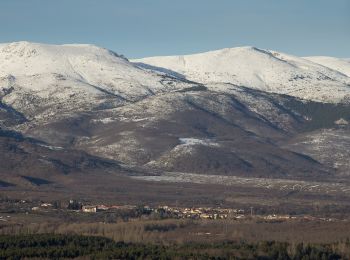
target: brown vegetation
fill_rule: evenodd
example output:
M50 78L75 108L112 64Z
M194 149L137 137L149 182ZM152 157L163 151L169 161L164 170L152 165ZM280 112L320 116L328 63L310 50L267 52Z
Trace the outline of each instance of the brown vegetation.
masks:
M238 221L228 220L146 220L139 219L126 222L121 221L114 223L92 222L94 223L83 222L79 223L65 222L44 222L30 223L23 225L8 225L0 227L0 234L34 234L43 233L72 234L102 236L108 237L118 241L142 243L159 243L163 244L197 242L209 242L238 241L242 240L250 242L273 240L282 242L297 243L303 242L310 243L332 243L338 241L345 241L349 238L350 230L349 222L345 221L335 222L301 221L257 223L253 220Z

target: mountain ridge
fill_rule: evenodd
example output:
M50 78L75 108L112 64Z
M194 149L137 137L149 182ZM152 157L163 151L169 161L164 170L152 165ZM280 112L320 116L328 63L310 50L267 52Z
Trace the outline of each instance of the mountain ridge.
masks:
M348 102L350 87L350 78L343 73L311 61L305 59L275 51L265 50L250 46L229 48L196 54L176 56L161 56L130 60L141 66L144 64L157 67L164 68L184 76L188 79L204 84L217 83L230 83L270 92L289 95L309 100L332 103L337 103ZM330 88L332 88L332 93L328 93Z
M177 69L147 64L126 58L108 50L91 45L46 45L22 42L0 45L0 126L9 131L20 132L23 136L39 140L51 147L60 147L69 154L76 152L84 158L100 158L117 162L128 168L138 169L138 174L163 173L167 171L199 174L230 175L250 178L255 177L328 180L339 174L328 158L321 157L317 160L310 155L319 156L313 150L309 151L290 141L303 142L304 138L297 138L306 132L312 135L304 137L311 141L320 129L338 127L336 122L341 118L350 122L350 114L347 103L341 99L346 96L346 87L341 85L341 80L347 81L347 77L333 70L298 57L251 47L221 50L199 55L200 59L194 63L186 58L176 57L176 68L200 63L198 75L183 73ZM42 158L45 153L51 153L59 161L67 161L66 153L52 152L41 147L33 149L32 163ZM317 91L310 93L309 97L301 95L315 82L321 84L321 91L327 91L328 100L323 100ZM36 177L47 179L50 175L46 172L38 172ZM10 155L12 145L4 145L3 150L9 149ZM344 88L343 97L335 91ZM347 129L339 138L342 143ZM9 161L9 169L17 162ZM297 87L300 91L295 94L291 91ZM16 160L26 159L16 154ZM264 88L249 86L248 82ZM335 77L334 83L328 75ZM347 164L340 169L346 171ZM100 171L111 172L110 168ZM232 69L238 70L234 76ZM280 87L283 91L273 91ZM335 94L328 90L334 88ZM121 170L115 166L116 173ZM330 81L333 85L326 87ZM314 76L321 78L315 81Z

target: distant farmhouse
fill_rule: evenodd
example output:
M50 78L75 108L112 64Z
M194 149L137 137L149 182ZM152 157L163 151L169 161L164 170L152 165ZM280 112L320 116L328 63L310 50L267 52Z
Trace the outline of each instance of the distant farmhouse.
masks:
M96 213L97 211L97 206L83 206L82 209L83 212L92 213Z

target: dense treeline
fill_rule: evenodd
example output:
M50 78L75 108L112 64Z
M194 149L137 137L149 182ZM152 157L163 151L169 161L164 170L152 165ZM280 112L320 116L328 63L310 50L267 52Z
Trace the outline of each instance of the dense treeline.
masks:
M279 242L261 242L253 244L249 244L244 242L227 242L202 244L194 243L166 245L116 242L108 238L91 236L71 235L41 234L37 235L0 236L0 259L44 258L74 258L84 256L94 259L178 259L270 259L338 259L344 258L348 259L349 256L339 251L339 245L333 244L317 245L303 244L291 245L287 243ZM343 245L348 248L350 247L348 242Z
M86 236L66 235L41 234L39 235L31 235L9 236L0 236L0 259L18 259L26 257L55 258L60 258L64 257L71 258L87 255L90 255L102 250L107 250L116 246L115 245L114 241L110 239L101 237L92 237Z

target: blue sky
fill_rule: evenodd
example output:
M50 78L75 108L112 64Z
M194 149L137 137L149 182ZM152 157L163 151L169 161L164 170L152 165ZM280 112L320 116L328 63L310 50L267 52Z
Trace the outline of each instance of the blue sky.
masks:
M187 54L228 47L248 45L281 51L297 55L325 55L350 58L350 0L342 0L208 0L69 0L0 0L0 42L7 42L23 40L48 43L90 43L111 49L130 58L161 55Z

